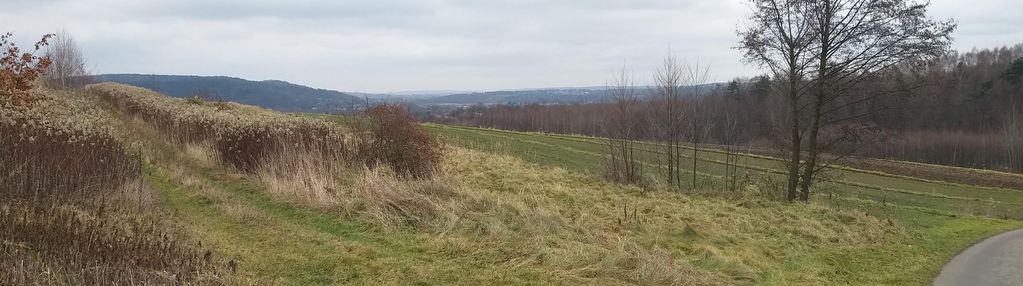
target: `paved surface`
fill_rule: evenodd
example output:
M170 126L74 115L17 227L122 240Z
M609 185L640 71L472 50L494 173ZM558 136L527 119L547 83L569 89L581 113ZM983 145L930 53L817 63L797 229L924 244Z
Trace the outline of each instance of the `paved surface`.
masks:
M934 282L935 286L956 285L973 286L1006 285L1023 286L1023 230L1017 230L995 236L973 246L961 253L945 266Z

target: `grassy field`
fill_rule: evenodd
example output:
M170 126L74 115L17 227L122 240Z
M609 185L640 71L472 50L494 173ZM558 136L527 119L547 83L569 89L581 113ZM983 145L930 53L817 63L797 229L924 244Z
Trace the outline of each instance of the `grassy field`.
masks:
M966 213L992 217L1018 219L1023 218L1023 190L975 186L887 174L880 172L839 167L828 170L829 181L822 184L817 195L819 200L853 198L960 213ZM606 147L601 139L589 137L530 133L445 125L428 125L432 131L444 137L452 144L463 147L518 156L528 161L540 164L555 166L584 173L599 174ZM706 188L713 188L720 183L724 170L725 153L714 149L701 149L698 153L698 184ZM747 154L740 159L741 171L753 177L771 178L780 182L783 178L783 162L774 158ZM643 142L637 145L638 157L644 165L647 177L657 178L658 147L655 143Z
M140 122L127 120L130 128L150 150L152 164L146 167L146 179L161 193L182 223L196 238L217 246L219 256L241 262L240 283L321 284L508 284L565 285L592 284L727 285L926 285L947 258L974 241L1021 225L1016 222L938 212L920 208L884 206L865 200L848 199L842 208L818 204L804 206L757 200L733 201L678 194L662 190L650 191L605 183L591 175L555 166L531 163L516 156L500 155L455 146L445 164L439 188L448 190L413 188L403 190L439 201L438 220L425 225L383 228L362 214L348 216L337 210L314 208L273 198L259 181L221 166L205 164L160 137L159 133ZM894 225L871 213L900 218Z
M167 99L141 89L110 85L92 88L95 94L79 94L137 157L146 196L153 197L146 211L159 215L159 223L181 241L209 251L202 259L202 265L217 265L209 284L268 285L507 285L926 285L952 255L978 240L1023 225L1020 221L997 218L1016 215L1010 206L1022 203L1015 190L977 187L850 169L835 170L828 193L808 204L789 204L762 198L762 192L720 197L714 193L724 155L712 150L700 151L700 193L675 192L656 185L645 188L607 183L598 176L603 147L597 138L523 133L437 125L426 125L449 144L439 176L429 179L405 179L384 168L373 169L334 162L320 162L322 149L310 148L291 157L265 161L251 170L237 158L293 151L287 147L253 154L234 147L213 148L245 136L263 136L246 142L252 146L295 137L288 130L321 130L335 138L347 138L354 122L349 118L319 115L293 116L247 106ZM768 157L746 156L743 161L750 171L749 187L764 189L764 181L779 179L779 162ZM648 178L655 175L656 144L640 144ZM289 163L265 173L263 165ZM236 130L270 125L240 135ZM18 246L20 242L3 240L4 245Z

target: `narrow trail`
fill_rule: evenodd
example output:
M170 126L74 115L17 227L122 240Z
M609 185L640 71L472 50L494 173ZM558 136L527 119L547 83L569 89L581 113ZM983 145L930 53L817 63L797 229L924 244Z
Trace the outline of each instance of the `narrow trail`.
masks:
M944 267L939 275L934 281L935 286L954 285L988 286L1003 285L1023 285L1023 230L1015 230L991 237L967 249L955 257Z
M138 150L144 158L144 181L160 198L172 221L179 225L188 236L213 249L214 258L222 261L235 260L239 265L238 284L283 284L306 285L341 284L354 280L364 280L368 277L393 277L395 262L417 264L443 263L417 253L424 253L419 238L403 233L389 233L385 235L345 221L338 216L322 210L303 207L277 201L266 194L261 183L248 175L238 173L218 165L205 164L188 155L148 124L113 112L129 142L142 147Z

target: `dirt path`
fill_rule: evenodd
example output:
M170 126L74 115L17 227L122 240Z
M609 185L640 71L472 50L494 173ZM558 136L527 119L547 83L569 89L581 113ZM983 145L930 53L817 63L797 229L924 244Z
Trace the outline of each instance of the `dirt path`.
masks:
M975 286L998 285L1023 285L1023 230L1017 230L998 235L981 242L969 248L957 256L945 266L933 284L938 286L947 285L968 285Z

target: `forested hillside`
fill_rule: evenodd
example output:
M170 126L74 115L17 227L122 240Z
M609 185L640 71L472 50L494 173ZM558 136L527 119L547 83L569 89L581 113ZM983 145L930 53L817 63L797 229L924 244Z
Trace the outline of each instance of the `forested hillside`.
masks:
M251 81L238 78L219 76L146 75L136 74L105 74L96 76L94 80L98 82L115 82L148 88L172 97L192 97L196 96L209 100L215 100L230 101L259 106L281 111L306 112L319 112L330 113L347 111L357 104L362 103L362 99L337 91L313 88L277 80L257 81Z

